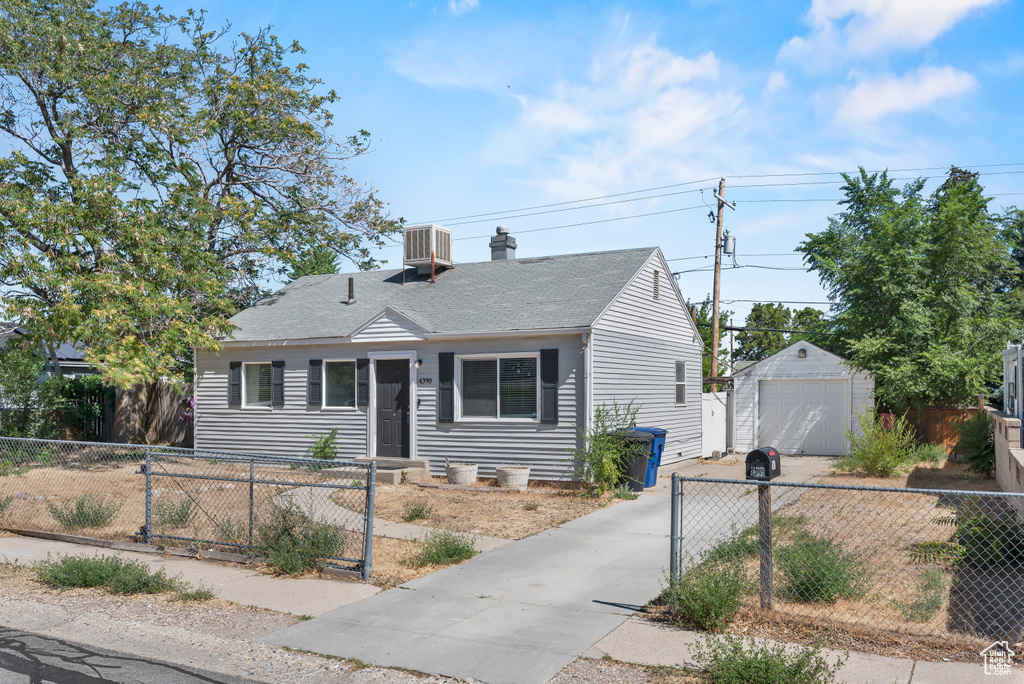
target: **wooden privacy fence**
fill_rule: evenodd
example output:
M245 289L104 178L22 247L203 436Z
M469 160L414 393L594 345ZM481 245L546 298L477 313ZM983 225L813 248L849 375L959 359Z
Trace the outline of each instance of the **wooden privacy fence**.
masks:
M978 409L974 408L967 409L953 408L930 407L922 409L911 409L906 414L907 419L914 427L920 444L933 443L940 445L948 454L956 453L956 448L959 437L957 426L974 415Z

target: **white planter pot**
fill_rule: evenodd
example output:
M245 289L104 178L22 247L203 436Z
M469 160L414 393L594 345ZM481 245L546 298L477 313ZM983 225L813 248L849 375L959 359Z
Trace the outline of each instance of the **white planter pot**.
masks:
M507 467L498 467L496 470L497 483L499 487L515 488L521 491L525 491L528 485L530 469L528 466L509 466Z
M461 485L472 484L476 482L477 478L478 464L457 464L446 466L446 474L449 483Z

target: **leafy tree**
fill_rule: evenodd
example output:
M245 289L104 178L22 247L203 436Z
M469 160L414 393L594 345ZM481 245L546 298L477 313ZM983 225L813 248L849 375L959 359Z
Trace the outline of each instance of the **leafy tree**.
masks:
M810 268L817 272L833 303L833 324L844 340L845 354L851 366L874 373L878 398L893 407L974 404L974 396L989 382L998 381L1000 353L1012 323L1017 293L1005 286L1019 275L997 223L987 210L987 200L975 174L952 167L946 181L930 197L922 197L922 178L898 190L886 173L845 175L843 212L830 218L827 230L809 235L800 247Z
M772 355L799 340L807 339L820 346L826 346L828 338L814 333L827 332L829 324L822 311L808 307L798 310L792 310L779 303L755 303L747 317L745 325L748 329L737 334L737 343L736 358L741 360L758 361ZM782 332L788 330L797 331L792 333ZM813 334L804 334L802 330Z
M331 248L324 246L314 246L309 252L296 257L290 261L288 269L284 274L286 279L290 282L305 276L334 274L339 272L340 268L338 256Z
M329 107L340 99L292 59L303 51L297 43L282 45L266 28L224 44L227 29L209 30L201 12L175 17L134 1L102 10L90 0L4 0L0 5L0 128L8 154L0 160L0 280L5 287L0 314L22 322L29 333L43 342L84 342L88 358L110 382L133 390L138 398L158 395L144 389L160 378L179 379L194 347L218 349L218 340L231 330L226 318L264 295L267 282L324 246L364 269L377 265L368 251L400 228L374 191L344 174L346 162L369 151L370 137L365 130L340 140L331 135ZM135 411L142 426L147 409Z
M712 328L713 302L710 296L699 303L687 302L687 308L696 307L697 314L696 319L698 333L704 343L704 352L702 356L702 377L711 377ZM728 349L723 347L727 336L721 335L719 340L718 361L719 375L725 375L728 369L729 358ZM719 309L719 322L720 330L724 331L733 312ZM710 391L710 385L704 385L704 391Z

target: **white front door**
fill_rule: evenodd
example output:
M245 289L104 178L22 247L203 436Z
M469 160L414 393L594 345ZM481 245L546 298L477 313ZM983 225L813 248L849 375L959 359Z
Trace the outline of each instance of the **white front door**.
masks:
M782 454L845 455L848 449L845 435L850 415L848 397L849 385L846 380L812 381L763 381L759 383L757 447L773 446Z

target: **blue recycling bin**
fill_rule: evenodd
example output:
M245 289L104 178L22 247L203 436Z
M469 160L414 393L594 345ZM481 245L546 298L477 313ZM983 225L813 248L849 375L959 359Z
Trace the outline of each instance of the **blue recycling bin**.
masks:
M667 430L655 427L636 427L632 430L650 433L655 437L651 440L650 453L645 480L644 487L652 487L656 485L658 469L659 469L665 445Z

